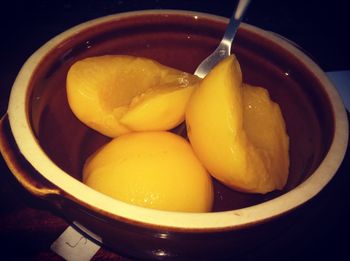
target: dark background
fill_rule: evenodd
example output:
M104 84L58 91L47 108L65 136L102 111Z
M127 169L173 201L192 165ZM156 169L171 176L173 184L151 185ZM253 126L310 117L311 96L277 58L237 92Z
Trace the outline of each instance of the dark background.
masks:
M15 77L21 66L30 54L51 38L71 27L87 20L110 14L128 11L147 9L181 9L211 13L223 16L230 17L236 3L235 0L119 0L66 0L62 1L50 0L14 0L10 1L2 1L0 5L0 61L1 115L5 111L9 90ZM276 32L293 41L302 48L326 71L348 69L350 68L350 42L349 38L350 25L348 1L335 0L331 1L302 0L254 0L250 5L244 21L270 31Z
M231 0L151 0L147 1L123 0L50 1L46 0L18 1L14 0L0 2L0 115L5 113L11 86L21 66L30 55L49 39L71 27L87 20L114 13L146 9L182 9L205 12L229 17L237 1ZM349 38L350 26L348 1L311 1L254 0L251 4L243 21L279 34L296 43L326 71L343 70L350 70L350 42ZM336 177L317 198L308 204L308 212L300 217L305 221L289 229L285 237L268 248L242 259L246 260L265 259L295 260L314 259L350 260L348 249L350 228L349 221L350 198L349 193L350 180L349 173L349 154ZM16 191L5 176L10 176L6 165L0 156L1 176L0 174L0 255L9 256L13 259L34 260L61 259L49 250L49 246L64 230L69 225L48 211L37 209L37 205ZM122 258L106 250L101 250L95 259L109 260ZM287 238L292 232L294 236Z
M0 8L0 62L1 114L3 114L10 87L16 74L28 56L48 40L54 36L75 25L88 20L113 13L146 9L183 9L211 13L227 17L231 15L237 1L231 0L141 0L65 0L61 1L51 0L32 0L24 1L13 0L11 1L1 1ZM331 1L323 1L309 0L305 1L281 0L254 0L251 4L244 20L246 22L280 34L296 43L315 59L318 64L326 71L333 70L350 69L350 42L349 38L350 26L348 1L335 0Z

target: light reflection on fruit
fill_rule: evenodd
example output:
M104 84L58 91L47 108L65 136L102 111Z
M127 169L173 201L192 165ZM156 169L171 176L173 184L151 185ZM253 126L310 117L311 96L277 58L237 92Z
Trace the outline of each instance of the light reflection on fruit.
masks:
M73 112L83 123L105 135L115 138L87 160L84 169L84 182L99 191L118 199L141 206L165 210L199 212L211 211L213 201L213 188L206 170L215 178L232 189L250 193L264 193L283 188L288 178L289 162L289 140L281 111L278 105L271 100L266 89L243 84L241 71L237 58L233 55L219 63L203 80L194 76L162 65L152 60L127 56L106 56L89 58L78 62L71 67L67 79L67 91L69 104ZM174 128L182 123L185 117L190 144L182 138L166 131ZM178 147L177 143L186 144L186 149Z

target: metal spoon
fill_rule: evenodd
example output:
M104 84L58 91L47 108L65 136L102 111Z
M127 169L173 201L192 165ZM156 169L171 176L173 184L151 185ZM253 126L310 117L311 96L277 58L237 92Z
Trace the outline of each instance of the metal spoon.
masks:
M246 10L251 0L239 0L238 4L234 13L229 22L228 26L222 39L219 45L214 52L210 54L207 58L203 60L196 70L194 74L201 78L203 78L214 66L226 57L230 55L231 51L231 47L232 43L241 21Z

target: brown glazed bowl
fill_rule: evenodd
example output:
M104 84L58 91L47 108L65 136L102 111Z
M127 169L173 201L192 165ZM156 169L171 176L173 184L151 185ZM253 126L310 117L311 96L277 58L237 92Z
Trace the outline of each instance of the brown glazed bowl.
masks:
M67 103L65 84L67 69L76 61L85 57L107 54L127 54L152 58L166 65L192 73L201 60L214 50L222 36L228 19L207 14L182 11L154 10L119 14L105 17L79 25L59 35L44 45L29 58L19 73L12 90L7 114L1 120L1 152L13 174L20 184L37 198L46 200L59 214L84 233L108 247L123 255L145 259L209 259L238 256L261 245L283 231L285 221L299 207L319 193L334 176L343 159L348 144L348 124L346 112L338 94L322 70L300 50L281 37L247 24L242 24L235 41L233 50L240 62L245 82L266 87L269 91L272 99L279 103L285 120L290 140L290 177L284 190L261 195L246 194L230 190L215 181L215 204L213 212L197 214L170 212L147 209L124 203L101 194L81 183L81 169L86 158L109 139L93 131L78 121L72 113Z

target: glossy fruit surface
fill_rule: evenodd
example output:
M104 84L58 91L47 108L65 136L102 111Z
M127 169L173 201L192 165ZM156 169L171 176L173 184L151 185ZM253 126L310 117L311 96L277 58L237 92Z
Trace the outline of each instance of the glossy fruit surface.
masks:
M67 76L67 94L70 107L77 118L91 128L109 137L114 137L133 131L168 130L175 127L184 120L185 108L194 86L199 82L199 78L181 71L168 67L150 59L121 55L106 55L83 59L72 65Z
M99 150L88 159L83 170L83 180L85 184L105 194L117 199L133 204L154 209L189 212L206 212L211 210L213 202L213 190L211 178L194 154L190 144L183 138L170 132L160 131L153 132L135 132L123 135L114 139Z
M282 189L287 180L289 167L289 140L282 115L279 106L270 99L267 90L262 88L243 85L241 69L236 57L232 55L221 62L206 76L190 98L186 114L186 122L190 141L198 158L213 176L228 186L241 191L255 193L266 193L276 189Z

